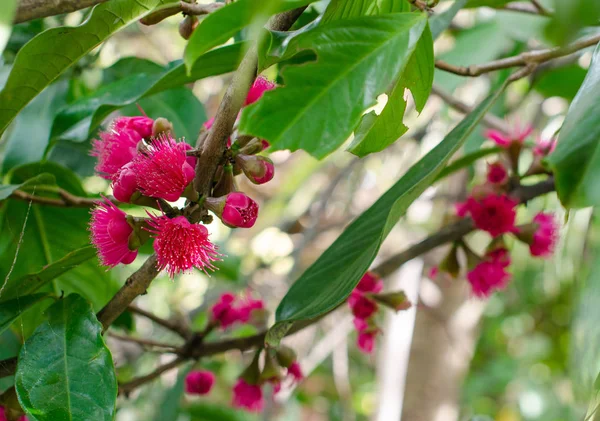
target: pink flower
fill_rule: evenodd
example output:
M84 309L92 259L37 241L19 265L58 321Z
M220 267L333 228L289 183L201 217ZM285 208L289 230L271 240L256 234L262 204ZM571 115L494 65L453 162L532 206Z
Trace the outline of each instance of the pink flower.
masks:
M171 136L163 135L159 139L155 139L148 147L146 152L137 156L134 162L133 169L137 175L137 182L140 190L144 195L164 199L168 201L175 201L180 198L188 184L194 179L195 171L193 167L187 160L186 151L190 146L183 142L178 143Z
M492 194L477 200L472 196L467 199L464 210L470 214L477 228L486 231L495 237L502 234L516 231L515 224L516 212L515 208L519 203L504 194Z
M360 351L364 353L369 354L373 352L375 343L376 331L362 331L358 333L357 341L357 345Z
M239 316L239 321L246 323L250 321L252 313L256 310L263 310L265 307L263 301L259 299L255 299L248 295L241 299L237 307L237 309Z
M287 369L287 374L292 377L295 382L300 382L304 377L302 370L299 363L295 360Z
M115 120L114 127L115 131L128 130L132 130L136 132L143 138L149 138L152 136L154 120L150 118L143 116L137 116L133 117L121 117Z
M221 295L218 301L211 307L212 318L220 327L224 329L232 325L237 322L245 323L250 321L253 311L257 310L261 310L265 308L263 301L255 299L248 295L246 297L239 299L233 294L228 292Z
M363 295L360 295L354 302L354 303L351 307L352 313L356 318L363 319L367 319L377 312L378 308L377 304Z
M533 127L529 125L522 127L521 128L519 124L515 124L511 129L511 131L507 134L497 130L490 130L486 131L485 136L494 141L497 145L503 148L509 148L513 143L517 143L522 144L527 137L530 136L533 131Z
M211 390L214 384L215 380L215 376L212 372L205 370L199 370L197 371L193 371L188 374L185 379L185 387L188 394L200 395L204 395L208 394Z
M256 202L243 193L237 192L227 194L221 218L224 224L230 227L250 228L255 224L258 214L259 207Z
M208 238L208 230L203 225L190 223L183 215L171 219L164 215L159 217L150 214L151 218L148 222L150 232L155 235L154 248L157 259L157 267L161 270L166 269L171 278L178 273L186 271L196 267L204 271L216 269L212 262L219 260L220 256L215 245Z
M132 196L137 190L138 186L137 181L137 176L133 166L133 162L129 162L117 171L117 172L113 177L113 181L112 185L114 197L119 201L124 202L129 202Z
M506 249L499 248L485 256L483 261L476 265L467 275L467 279L471 286L474 295L478 297L488 297L493 291L504 289L512 276L506 270L510 263L510 258Z
M116 129L123 125L118 122L122 119L118 119L108 131L100 133L100 139L93 139L91 155L97 157L98 162L95 167L96 172L102 177L109 180L122 166L132 161L137 154L137 147L138 143L143 138L137 131L126 128Z
M505 184L508 180L508 173L506 169L500 162L497 162L492 164L488 164L487 175L487 181L491 184L497 185L501 185Z
M233 388L233 407L239 408L254 412L258 412L262 411L264 404L263 394L260 385L252 385L240 378Z
M353 320L353 322L355 329L359 332L366 330L369 328L369 323L364 319L355 317Z
M547 257L551 255L554 251L556 243L558 239L558 227L555 219L552 214L544 213L539 213L533 218L533 223L536 224L537 228L533 236L533 240L530 246L530 251L532 256Z
M244 105L249 105L255 102L262 97L262 96L266 91L274 89L276 85L265 78L261 76L257 77L249 91L246 99Z
M435 280L439 274L439 268L438 266L434 266L430 268L428 272L428 277L433 280Z
M90 227L91 233L91 241L97 249L100 260L103 265L114 267L116 265L120 263L127 264L131 263L137 255L137 250L130 250L129 245L129 237L133 233L133 229L127 221L127 214L118 208L106 198L104 202L99 202L92 212Z
M540 157L544 157L549 154L553 152L556 146L556 138L545 139L538 137L536 141L536 145L533 149L533 154Z
M356 290L367 293L378 293L382 291L383 287L383 282L378 275L373 272L367 271L363 276L357 285Z

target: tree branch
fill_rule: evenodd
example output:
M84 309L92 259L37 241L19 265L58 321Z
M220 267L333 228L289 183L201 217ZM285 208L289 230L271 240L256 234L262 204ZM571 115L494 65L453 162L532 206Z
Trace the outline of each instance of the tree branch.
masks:
M118 334L113 332L108 333L109 336L121 341L134 343L139 345L143 348L150 347L165 348L165 352L177 353L178 347L174 345L143 338L137 338L130 336Z
M108 1L106 0L20 0L19 3L14 20L14 23L19 23L40 18L68 13L87 8Z
M146 311L132 304L128 306L128 310L135 314L142 316L176 333L184 339L188 339L191 335L191 333L186 327L174 322L167 320L161 318L152 313Z
M582 38L567 46L554 48L531 51L522 53L516 56L493 61L478 65L473 65L466 67L453 65L438 59L435 64L436 68L461 76L472 77L476 77L489 72L515 67L532 66L557 58L569 55L583 49L594 45L600 42L600 34L596 34L588 37Z
M16 199L33 202L38 204L59 207L77 207L90 208L96 205L96 204L100 199L96 198L96 199L75 196L63 189L59 189L58 194L62 197L59 199L51 198L40 196L35 196L20 190L15 190L10 197ZM113 203L117 204L120 203L111 197L110 199Z

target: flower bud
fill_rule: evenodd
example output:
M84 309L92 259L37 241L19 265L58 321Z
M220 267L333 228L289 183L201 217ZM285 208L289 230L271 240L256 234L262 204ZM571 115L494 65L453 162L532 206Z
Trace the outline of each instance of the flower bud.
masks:
M258 214L258 205L250 198L243 193L239 192L234 192L218 198L207 198L204 203L205 207L217 215L222 221L226 225L232 228L240 227L241 228L250 228L255 224Z
M205 370L196 370L198 371L193 371L188 374L185 379L185 389L188 394L199 395L205 395L210 393L215 381L215 376L212 372Z
M281 368L275 358L267 351L265 354L265 364L262 371L260 375L260 380L258 380L262 382L269 381L274 381L272 380L280 381L282 377L281 372Z
M236 156L236 162L241 168L244 173L248 178L251 181L255 184L263 184L271 180L274 175L274 167L273 163L269 158L262 156L248 155L240 154Z
M404 292L400 291L395 292L383 293L369 295L371 298L378 303L387 307L395 311L406 310L410 308L411 304L408 300Z
M439 268L438 266L439 271L446 273L456 279L458 277L460 270L460 265L458 259L458 247L455 245L453 245L449 252L442 262L440 263Z
M294 350L282 344L277 350L276 357L280 365L285 368L288 368L298 359Z
M241 154L248 155L252 155L256 154L260 152L264 149L263 144L261 140L257 138L253 138L252 140L242 147L240 148L239 153Z
M113 195L118 201L127 203L131 201L131 197L137 190L138 186L136 173L133 169L133 163L130 162L124 166L117 172L113 178Z
M159 116L154 122L152 128L152 136L154 137L158 136L162 134L168 135L173 133L173 126L171 122L165 118Z
M189 40L193 32L198 25L198 20L196 16L187 15L181 22L179 26L179 33L184 40Z

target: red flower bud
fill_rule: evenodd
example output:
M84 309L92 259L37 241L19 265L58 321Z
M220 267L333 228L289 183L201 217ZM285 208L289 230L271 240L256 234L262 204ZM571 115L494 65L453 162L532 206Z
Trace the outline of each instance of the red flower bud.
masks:
M132 196L137 190L138 186L136 173L133 169L133 163L131 162L121 168L113 177L113 194L115 198L121 202L130 202Z
M274 167L273 163L269 158L262 156L240 154L236 156L236 161L250 181L256 184L263 184L271 180L274 175Z
M219 217L225 225L234 228L238 227L243 228L250 228L255 224L258 214L259 207L256 202L241 192L234 192L218 198L207 198L205 202L205 206Z
M215 376L212 372L204 370L199 370L197 371L193 371L188 374L185 379L185 386L187 394L201 395L205 395L210 393L215 381Z

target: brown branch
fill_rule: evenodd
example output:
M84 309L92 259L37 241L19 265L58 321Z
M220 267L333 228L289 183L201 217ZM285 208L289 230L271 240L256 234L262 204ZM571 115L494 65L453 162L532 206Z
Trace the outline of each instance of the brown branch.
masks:
M108 1L106 0L20 0L19 3L14 20L14 23L19 23L40 18L68 13L87 8Z
M135 314L142 316L176 333L184 339L188 339L191 335L190 330L186 327L180 324L161 318L150 312L148 312L132 304L128 306L128 310Z
M467 115L473 111L472 107L460 101L453 96L434 85L432 88L432 93L440 98L450 106ZM492 114L486 114L483 118L482 122L487 126L505 133L509 133L510 129L504 120Z
M539 0L529 0L538 11L541 15L547 16L551 16L553 14L541 4Z
M158 367L157 369L147 375L137 378L129 382L119 385L119 394L123 394L127 396L136 388L157 378L165 372L177 367L186 362L186 358L178 357L170 362Z
M40 196L35 196L20 190L15 190L10 197L14 199L29 201L39 204L58 207L77 207L90 208L96 205L96 203L101 199L95 198L95 199L76 196L63 189L59 189L58 194L62 197L59 199L51 198ZM109 198L113 203L117 204L120 203L113 198Z
M600 42L600 34L586 37L576 41L568 46L524 52L516 56L493 61L478 65L472 65L467 67L461 66L456 66L438 59L435 64L436 68L445 71L462 76L471 77L476 77L489 72L515 67L537 65L557 58L566 56L588 47L592 46Z
M113 332L109 332L108 335L112 337L121 341L135 343L139 345L144 348L149 347L166 348L167 350L166 352L178 353L178 347L174 345L143 338L137 338L125 335L118 334Z
M542 12L532 4L526 3L511 3L502 7L503 10L505 10L535 15L550 16L550 14L546 11Z

